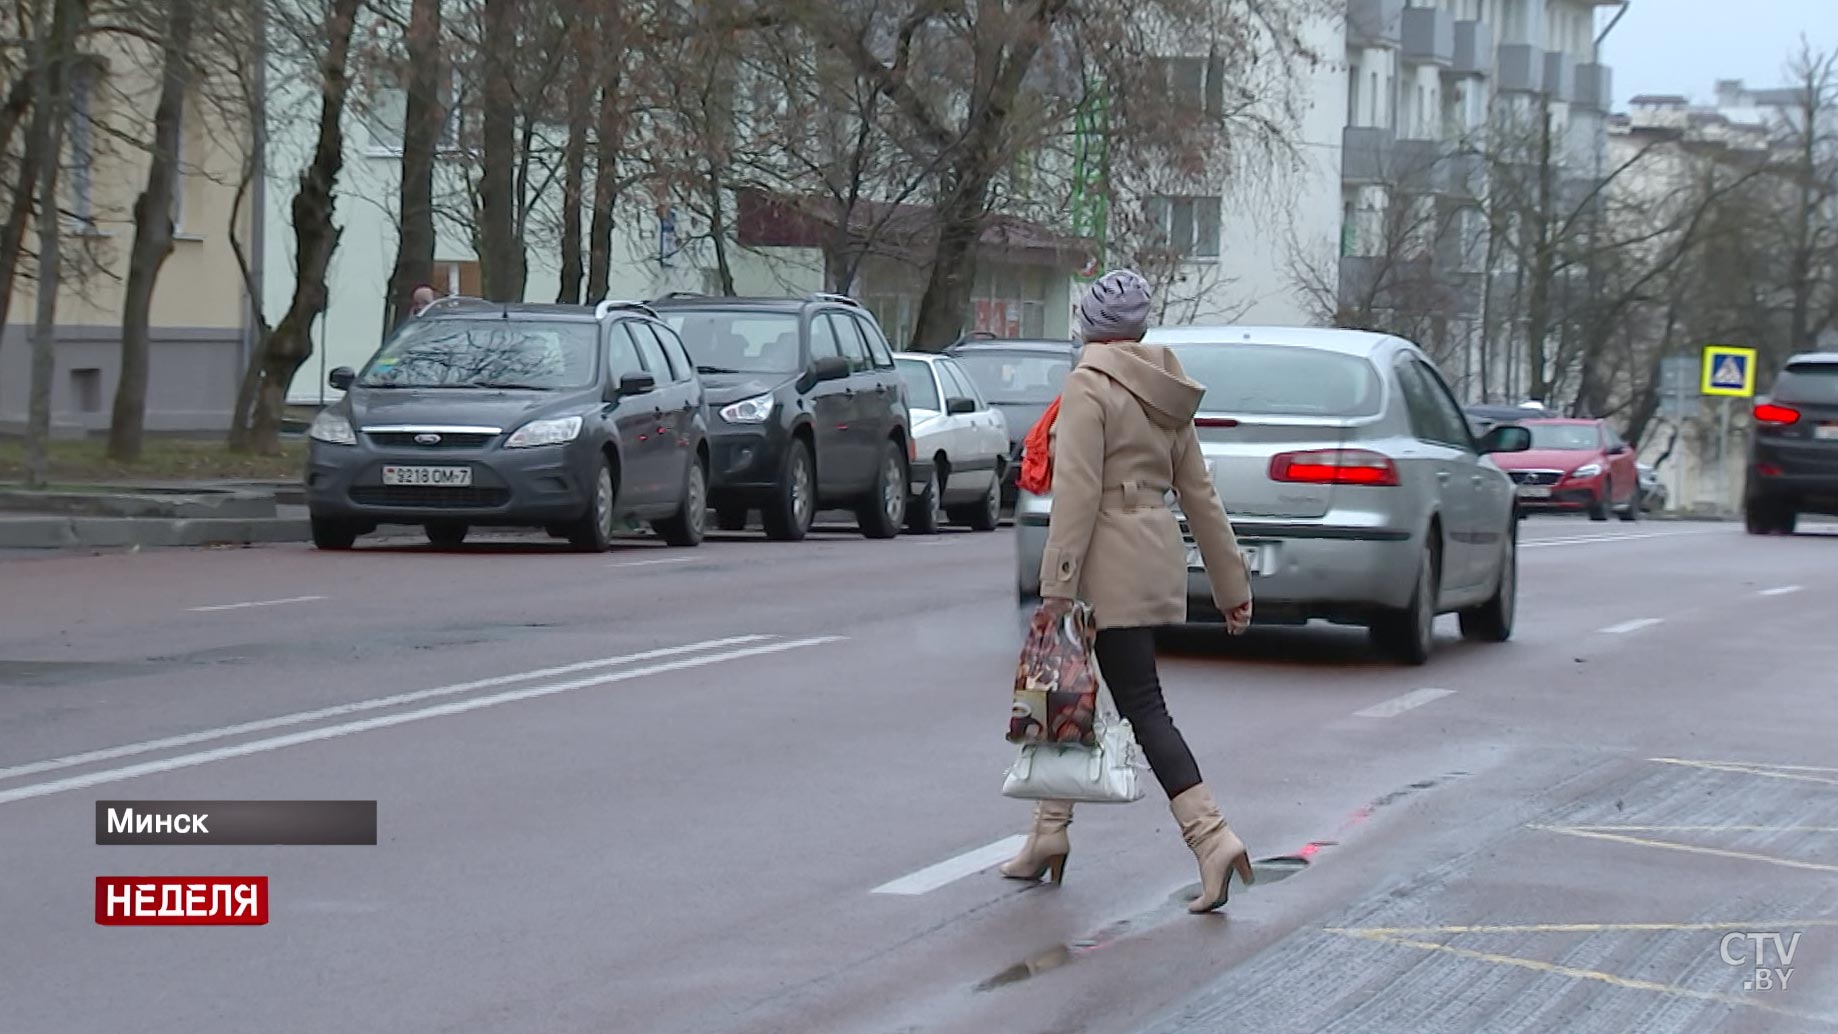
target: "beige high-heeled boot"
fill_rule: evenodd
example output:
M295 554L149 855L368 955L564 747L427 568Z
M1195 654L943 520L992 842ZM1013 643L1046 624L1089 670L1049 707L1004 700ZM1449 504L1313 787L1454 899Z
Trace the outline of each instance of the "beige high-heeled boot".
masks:
M1072 819L1073 802L1045 800L1036 803L1033 824L1026 842L1016 857L999 868L1002 875L1009 878L1037 881L1050 872L1052 881L1056 883L1063 882L1063 874L1069 850L1069 838L1066 830Z
M1226 823L1206 786L1199 783L1170 801L1170 808L1180 827L1183 838L1197 858L1202 878L1201 894L1189 905L1189 912L1198 914L1212 911L1228 902L1230 871L1236 869L1243 883L1249 885L1255 879L1246 846Z

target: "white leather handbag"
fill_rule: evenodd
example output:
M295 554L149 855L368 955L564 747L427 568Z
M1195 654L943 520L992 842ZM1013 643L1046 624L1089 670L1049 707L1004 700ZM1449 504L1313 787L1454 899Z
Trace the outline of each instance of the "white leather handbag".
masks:
M1140 799L1146 792L1142 772L1146 767L1129 722L1117 713L1107 687L1100 686L1094 724L1098 740L1096 747L1042 743L1023 745L1006 774L1002 793L1010 797L1033 800L1065 800L1083 803L1128 803Z

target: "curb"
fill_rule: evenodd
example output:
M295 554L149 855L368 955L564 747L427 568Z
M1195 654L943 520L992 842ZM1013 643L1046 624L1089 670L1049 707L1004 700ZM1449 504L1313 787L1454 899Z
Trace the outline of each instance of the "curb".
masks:
M310 521L297 518L150 518L40 516L0 520L0 549L62 549L230 545L310 541Z

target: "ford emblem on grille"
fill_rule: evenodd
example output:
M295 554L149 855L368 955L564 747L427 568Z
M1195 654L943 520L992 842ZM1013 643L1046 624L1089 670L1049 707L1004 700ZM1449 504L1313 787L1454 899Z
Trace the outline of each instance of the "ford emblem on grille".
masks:
M428 446L437 445L442 441L440 434L430 433L420 433L415 435L414 440L417 444Z

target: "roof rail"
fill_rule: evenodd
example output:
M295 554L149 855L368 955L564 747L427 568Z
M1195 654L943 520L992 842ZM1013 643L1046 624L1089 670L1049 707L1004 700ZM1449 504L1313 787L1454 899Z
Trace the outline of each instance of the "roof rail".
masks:
M641 301L619 300L608 299L600 302L595 306L594 315L596 321L604 319L614 311L623 310L637 311L656 319L657 313L651 306Z
M858 309L865 308L862 303L850 296L837 293L825 292L815 292L810 296L811 300L828 302L847 305Z
M436 298L423 309L423 313L442 307L460 305L483 305L487 306L495 304L474 296L456 295L449 295Z

